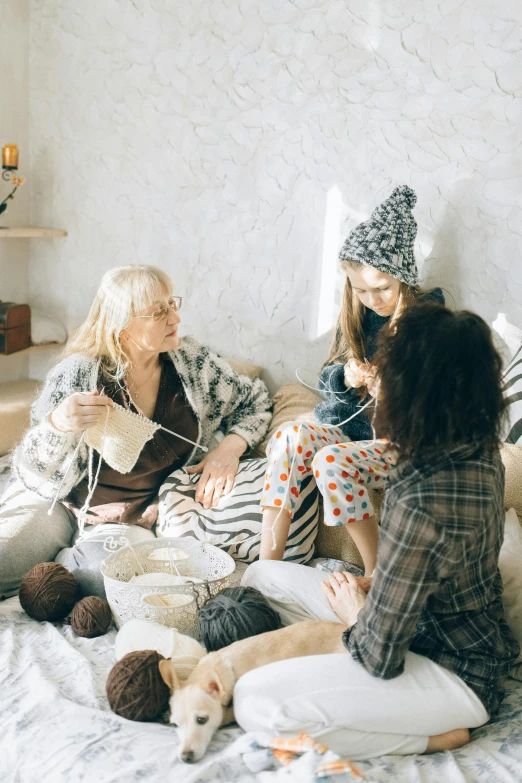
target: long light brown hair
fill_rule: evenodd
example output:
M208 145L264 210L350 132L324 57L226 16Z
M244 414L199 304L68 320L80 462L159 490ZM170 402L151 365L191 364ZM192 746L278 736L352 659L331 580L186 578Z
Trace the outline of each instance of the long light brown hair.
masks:
M361 362L365 361L367 349L363 326L364 318L368 309L360 300L354 291L347 273L346 275L341 311L336 326L329 356L324 366L336 363L346 363L349 358L354 358ZM394 323L408 305L412 304L424 291L417 286L410 286L400 281L399 295L389 323ZM341 260L341 266L344 271L360 269L364 265L357 261Z

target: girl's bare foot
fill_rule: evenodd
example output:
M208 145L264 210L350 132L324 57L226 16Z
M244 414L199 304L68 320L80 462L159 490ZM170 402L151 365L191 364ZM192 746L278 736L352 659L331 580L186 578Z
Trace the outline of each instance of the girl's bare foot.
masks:
M442 734L430 736L428 742L426 753L431 753L457 749L465 745L469 742L470 736L468 729L456 729Z

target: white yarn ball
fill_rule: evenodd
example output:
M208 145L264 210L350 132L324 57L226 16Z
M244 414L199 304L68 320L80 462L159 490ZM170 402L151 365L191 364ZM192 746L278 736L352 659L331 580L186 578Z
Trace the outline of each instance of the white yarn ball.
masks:
M181 679L186 679L202 657L207 654L205 649L193 638L180 633L177 629L167 627L161 624L141 619L134 619L129 621L118 631L115 642L115 650L117 661L128 653L139 650L155 650L166 658L172 658L176 672Z

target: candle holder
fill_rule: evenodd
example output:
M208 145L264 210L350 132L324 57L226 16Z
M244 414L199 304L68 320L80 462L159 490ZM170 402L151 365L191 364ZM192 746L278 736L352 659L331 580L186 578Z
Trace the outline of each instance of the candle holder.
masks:
M8 202L13 199L15 194L18 189L24 182L24 177L20 177L13 173L18 170L19 152L17 145L13 144L6 144L2 149L2 179L7 182L10 182L13 188L4 200L0 204L0 215L5 212L8 206Z
M14 186L12 190L0 204L0 215L5 212L8 206L8 202L13 199L16 192L20 186L24 184L25 178L12 173L13 171L17 171L17 167L3 167L2 174L2 180L10 182Z

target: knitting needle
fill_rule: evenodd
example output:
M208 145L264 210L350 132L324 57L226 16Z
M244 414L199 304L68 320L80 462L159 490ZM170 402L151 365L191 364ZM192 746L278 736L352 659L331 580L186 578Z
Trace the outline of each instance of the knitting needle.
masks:
M166 428L159 424L159 429L165 430L164 431L189 443L199 449L205 451L203 452L208 452L208 448L204 447L185 437ZM127 389L127 393L132 403L139 412L140 410L132 398L129 391Z
M202 446L185 437L166 428L160 425L159 424L159 428L170 434L183 440L193 445L197 448L204 451L204 452L208 452L208 448Z

